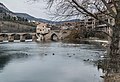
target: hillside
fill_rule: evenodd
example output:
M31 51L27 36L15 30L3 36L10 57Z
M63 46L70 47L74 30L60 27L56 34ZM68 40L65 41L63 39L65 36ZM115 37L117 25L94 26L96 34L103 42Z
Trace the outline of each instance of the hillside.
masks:
M12 18L13 21L15 21L13 19L16 19L21 21L23 19L27 19L29 21L35 21L49 23L54 24L58 24L66 22L77 22L81 20L77 19L76 19L64 21L53 21L40 18L37 18L30 15L26 13L16 13L9 10L4 4L0 3L0 17L3 17L1 18L0 19L7 18L5 19ZM20 18L20 19L19 20L19 18Z
M1 24L0 31L2 33L17 33L30 32L35 32L35 30L36 28L32 26L22 24L9 21L0 21L0 26Z
M0 9L3 9L5 11L10 11L4 4L0 3Z
M53 22L45 19L40 18L36 18L26 13L15 13L15 15L20 17L25 18L29 20L33 20L36 21L49 23L51 22Z

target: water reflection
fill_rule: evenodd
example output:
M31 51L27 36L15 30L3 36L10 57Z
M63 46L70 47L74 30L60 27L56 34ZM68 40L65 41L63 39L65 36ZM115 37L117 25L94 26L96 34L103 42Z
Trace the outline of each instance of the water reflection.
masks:
M0 70L4 70L3 69L9 62L10 61L13 59L19 59L23 58L21 59L26 58L24 59L28 58L29 55L24 53L13 53L15 54L4 55L0 55Z
M98 71L96 66L95 66L93 61L98 60L100 55L104 54L103 53L103 49L100 48L95 46L96 45L80 44L70 44L58 42L52 43L41 43L29 42L27 43L13 43L1 44L0 50L2 50L2 52L0 56L0 67L2 71L0 74L0 81L3 82L91 82L102 82L102 81L101 77L100 79L101 71Z
M2 55L4 56L0 56L0 70L4 70L2 69L6 66L4 65L7 65L10 60L10 56Z

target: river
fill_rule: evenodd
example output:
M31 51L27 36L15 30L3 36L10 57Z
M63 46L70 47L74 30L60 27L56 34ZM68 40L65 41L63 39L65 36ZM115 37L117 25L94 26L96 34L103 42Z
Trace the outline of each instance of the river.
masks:
M103 79L99 76L103 75L102 70L98 70L98 67L92 62L98 60L100 56L104 53L104 49L98 46L99 45L85 44L75 44L71 43L53 42L40 43L32 42L16 42L12 43L1 43L0 46L0 82L103 82Z

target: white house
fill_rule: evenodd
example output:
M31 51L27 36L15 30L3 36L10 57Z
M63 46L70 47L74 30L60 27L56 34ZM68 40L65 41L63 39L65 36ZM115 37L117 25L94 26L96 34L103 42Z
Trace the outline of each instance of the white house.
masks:
M36 33L45 34L50 32L50 28L47 28L47 24L45 23L40 23L37 25L36 32Z
M38 39L37 40L39 41L44 40L44 35L48 34L50 32L50 28L47 28L47 24L45 23L40 23L37 25L36 32L37 34L36 35Z

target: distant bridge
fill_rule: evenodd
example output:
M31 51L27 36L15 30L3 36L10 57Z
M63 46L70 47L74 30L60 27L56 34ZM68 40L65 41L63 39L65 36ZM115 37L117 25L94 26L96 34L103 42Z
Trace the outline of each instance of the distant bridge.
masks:
M20 42L25 42L25 40L30 39L32 39L32 41L36 41L37 38L36 33L29 33L25 32L27 33L0 33L0 42L2 42L7 40L9 42L14 42L14 40L20 40ZM70 32L69 30L51 30L48 34L44 35L44 39L47 40L57 40L55 39L59 40L64 39L68 34L69 36Z
M23 42L27 39L32 39L34 42L36 38L36 33L0 33L0 42L2 42L8 40L10 42L14 42L14 40L20 40L20 42Z

